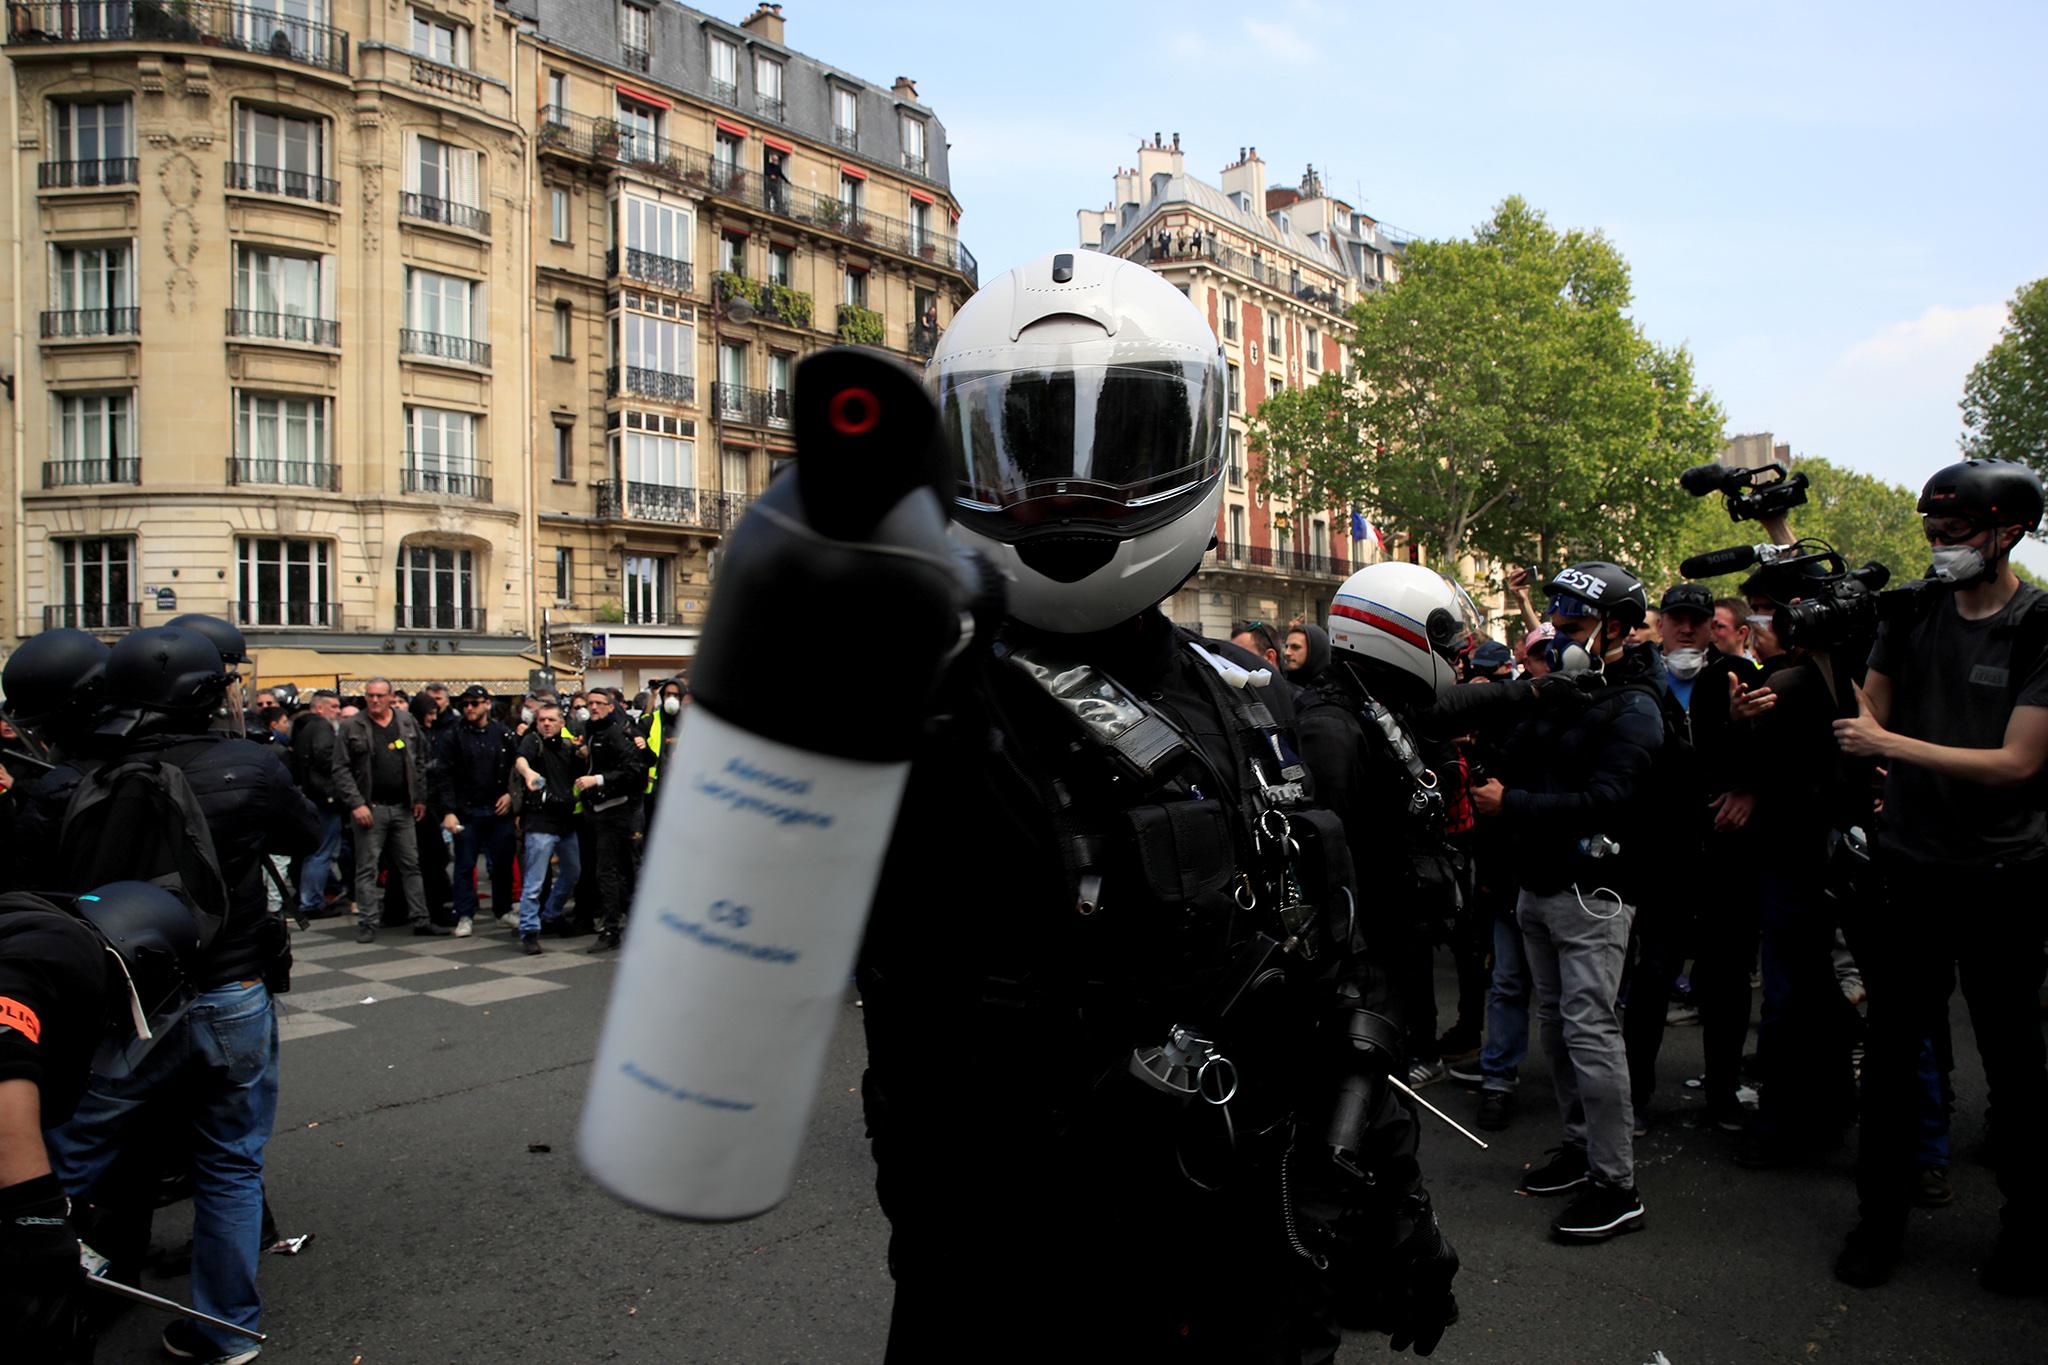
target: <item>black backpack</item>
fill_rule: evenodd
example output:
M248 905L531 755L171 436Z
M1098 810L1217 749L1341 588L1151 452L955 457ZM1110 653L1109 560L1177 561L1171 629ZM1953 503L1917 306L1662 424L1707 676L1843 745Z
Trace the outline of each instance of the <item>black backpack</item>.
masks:
M205 816L182 770L163 751L87 767L65 809L57 844L54 871L62 890L76 893L124 879L150 882L172 891L191 907L200 924L202 953L210 945L229 914L229 893Z

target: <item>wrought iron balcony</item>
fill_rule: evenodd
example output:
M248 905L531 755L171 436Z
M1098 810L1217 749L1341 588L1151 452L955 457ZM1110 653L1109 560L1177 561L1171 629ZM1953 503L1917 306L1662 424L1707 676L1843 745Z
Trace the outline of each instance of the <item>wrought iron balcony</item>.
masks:
M722 421L762 427L786 428L793 422L789 390L765 390L719 382L713 385L713 408Z
M607 394L613 397L629 394L650 397L677 404L686 404L694 401L694 377L634 366L613 366L607 369Z
M139 183L139 159L132 157L74 160L42 161L38 166L38 187L43 189L60 188L95 188Z
M52 310L41 312L41 338L48 340L139 336L139 309L135 307L101 307L75 310Z
M929 178L929 163L927 157L906 152L902 156L903 169L908 173L923 178Z
M234 456L228 458L226 481L230 486L249 485L274 485L332 492L340 492L339 465L324 461L290 461L271 458Z
M666 627L683 626L692 622L692 615L687 615L673 608L645 608L627 607L624 612L624 624L628 626L653 626Z
M254 628L309 628L332 629L340 624L340 603L332 601L287 601L266 598L253 601L236 602L233 607L235 623L240 626Z
M631 46L621 46L621 64L629 70L644 73L649 71L651 64L651 52L647 48Z
M833 142L842 149L853 150L857 149L858 135L858 128L851 128L835 126L832 134Z
M920 323L913 326L910 333L911 350L918 355L931 356L935 350L940 330L934 325L926 323Z
M483 608L443 603L426 603L414 604L398 603L395 612L394 628L404 631L446 631L466 633L480 633L485 630L486 614Z
M452 469L442 466L427 467L421 464L417 456L408 454L401 476L401 490L406 493L439 495L488 502L493 500L493 482L487 463L475 462L463 468Z
M738 106L738 84L712 79L708 83L708 93L712 100L730 106Z
M76 486L110 484L139 484L139 457L46 461L43 465L43 485L45 489Z
M141 602L101 602L48 605L43 608L43 622L45 630L60 627L90 631L130 630L140 623Z
M401 329L400 348L402 354L487 368L492 364L491 344L473 339L413 329Z
M251 163L229 162L225 168L226 183L229 189L291 197L333 204L341 202L339 184L335 180L305 172Z
M786 122L786 104L783 99L765 95L757 94L755 100L755 111L759 117L779 124Z
M445 199L411 192L400 192L400 211L402 216L453 227L487 236L491 235L491 215L485 210Z
M694 274L692 263L629 247L622 252L615 248L606 253L606 273L608 277L626 277L666 287L687 294L693 288Z
M254 340L302 343L333 347L339 346L339 321L296 314L232 308L227 311L227 335Z
M1218 546L1218 559L1247 565L1253 569L1286 575L1343 578L1350 573L1352 568L1346 560L1334 556L1314 554L1289 548L1251 545L1243 542L1226 542Z
M705 530L723 531L731 529L752 499L747 495L660 484L633 482L602 481L593 485L595 515L602 520L642 521Z
M257 53L338 73L349 71L349 39L344 30L265 8L203 0L9 0L8 43L188 43Z

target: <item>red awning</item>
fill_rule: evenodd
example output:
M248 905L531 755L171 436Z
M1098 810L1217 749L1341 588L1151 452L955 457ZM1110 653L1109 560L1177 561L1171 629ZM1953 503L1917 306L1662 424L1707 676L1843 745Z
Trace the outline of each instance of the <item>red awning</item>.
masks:
M864 180L869 177L866 171L854 166L842 164L839 169L843 175L858 180Z
M762 139L767 147L793 156L795 150L792 144L764 134Z
M617 94L645 104L667 110L672 107L668 100L621 83L616 86Z
M935 198L932 194L911 188L908 192L910 198L927 204L935 204Z
M734 123L723 118L715 118L714 122L719 129L745 139L750 136L750 131L747 127Z

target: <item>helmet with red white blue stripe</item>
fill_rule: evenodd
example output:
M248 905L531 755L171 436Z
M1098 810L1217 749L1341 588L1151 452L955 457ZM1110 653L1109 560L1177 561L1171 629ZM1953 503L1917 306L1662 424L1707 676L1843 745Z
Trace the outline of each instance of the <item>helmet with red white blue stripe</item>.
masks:
M1420 565L1395 560L1362 568L1345 581L1332 601L1328 626L1332 647L1338 656L1379 664L1412 678L1431 695L1443 694L1457 682L1457 662L1481 641L1481 628L1476 607L1463 589L1440 574Z

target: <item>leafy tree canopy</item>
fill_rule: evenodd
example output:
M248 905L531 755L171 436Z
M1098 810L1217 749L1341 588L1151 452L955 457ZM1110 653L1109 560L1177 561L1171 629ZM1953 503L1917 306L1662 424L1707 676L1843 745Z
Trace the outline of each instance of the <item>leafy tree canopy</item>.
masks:
M2048 476L2048 277L2020 288L2010 306L2009 320L2000 337L1967 378L1961 406L1966 430L1960 445L1967 456L2019 461Z

